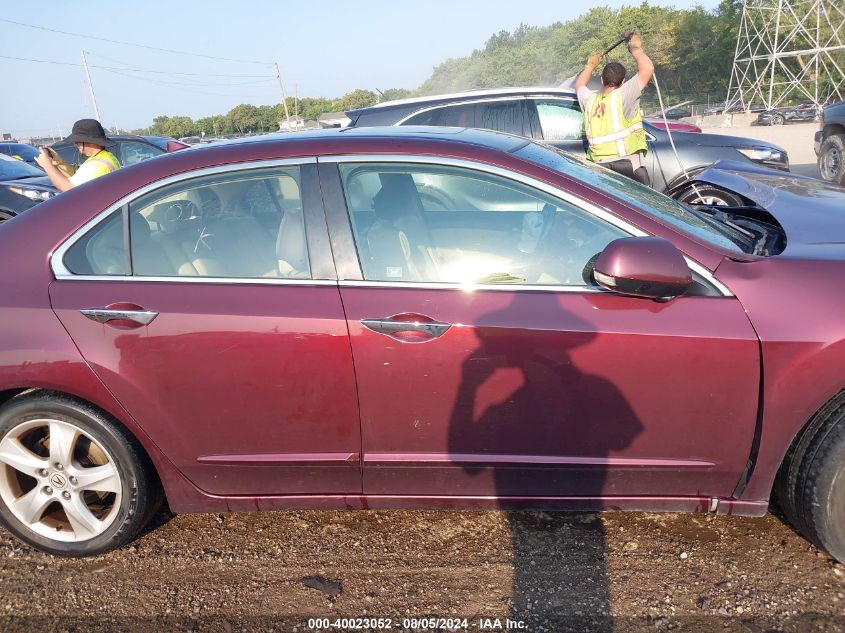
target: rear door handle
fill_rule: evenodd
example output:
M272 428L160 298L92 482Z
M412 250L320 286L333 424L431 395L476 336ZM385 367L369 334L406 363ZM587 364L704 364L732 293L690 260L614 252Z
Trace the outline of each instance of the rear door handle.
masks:
M88 318L99 323L106 324L111 321L116 320L133 322L140 326L144 326L148 325L158 316L157 312L148 311L136 306L119 308L113 305L100 308L95 308L81 309L80 312Z
M434 320L424 315L408 313L403 313L388 317L363 319L360 321L363 326L375 332L389 336L407 342L421 342L442 336L450 329L451 324Z

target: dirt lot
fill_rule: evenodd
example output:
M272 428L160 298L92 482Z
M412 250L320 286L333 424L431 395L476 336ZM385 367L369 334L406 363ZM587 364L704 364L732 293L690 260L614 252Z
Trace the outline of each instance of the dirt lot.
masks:
M778 145L787 150L790 160L791 171L801 175L817 177L816 158L813 147L813 140L815 132L819 129L818 123L798 123L789 125L775 126L751 126L724 128L706 128L702 131L707 133L733 135L757 139Z
M58 559L38 553L0 532L0 629L7 631L169 630L200 631L274 631L358 630L350 626L309 626L309 618L392 618L392 629L403 630L403 618L467 618L467 631L494 630L484 618L506 618L523 625L522 631L648 630L741 631L845 631L845 568L806 543L773 514L759 519L672 514L596 514L394 511L324 512L326 511L168 517L162 513L157 526L127 548L91 560ZM417 625L410 630L464 630Z

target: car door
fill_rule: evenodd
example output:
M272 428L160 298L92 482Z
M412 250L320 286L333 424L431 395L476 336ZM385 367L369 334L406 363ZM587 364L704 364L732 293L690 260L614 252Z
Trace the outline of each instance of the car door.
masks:
M156 443L195 485L207 492L222 495L357 493L361 490L359 422L356 391L347 331L328 245L314 159L279 164L219 167L153 184L105 212L57 252L52 262L57 279L49 288L53 308L92 369Z
M397 495L534 496L601 497L655 495L689 496L730 495L746 463L755 425L759 372L758 341L738 300L716 292L702 271L691 294L663 303L627 297L598 289L590 280L588 263L609 241L640 232L605 211L542 183L495 168L442 158L383 158L362 162L349 159L320 160L321 177L333 243L356 368L361 412L365 494Z

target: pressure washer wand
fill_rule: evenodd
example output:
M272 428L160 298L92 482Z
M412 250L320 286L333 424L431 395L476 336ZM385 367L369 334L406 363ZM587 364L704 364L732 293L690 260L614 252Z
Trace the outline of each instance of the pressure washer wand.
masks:
M623 34L622 38L615 43L601 54L605 57L612 51L625 42L629 42L634 33L632 32L627 32Z

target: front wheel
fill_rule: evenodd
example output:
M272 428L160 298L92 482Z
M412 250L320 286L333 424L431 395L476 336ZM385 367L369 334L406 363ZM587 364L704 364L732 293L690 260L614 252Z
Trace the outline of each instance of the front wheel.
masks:
M779 472L775 490L779 506L792 524L804 537L823 549L840 562L845 562L845 398L838 398L827 405L816 415L790 450Z
M15 215L10 212L2 209L0 209L0 224L1 224L7 220L11 219Z
M691 183L678 191L672 196L677 200L685 204L698 205L723 206L742 206L742 200L734 193L713 185L696 183Z
M772 124L775 125L782 125L785 123L785 119L783 115L777 114L772 117Z
M826 137L821 145L817 164L820 177L824 180L841 186L845 186L845 135L839 134Z
M92 556L122 546L134 537L154 512L160 498L159 488L148 459L136 442L124 429L92 407L60 395L35 392L13 398L0 409L0 522L17 537L43 551L60 556Z

